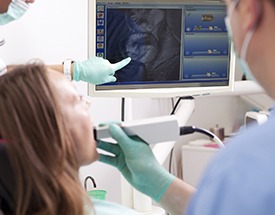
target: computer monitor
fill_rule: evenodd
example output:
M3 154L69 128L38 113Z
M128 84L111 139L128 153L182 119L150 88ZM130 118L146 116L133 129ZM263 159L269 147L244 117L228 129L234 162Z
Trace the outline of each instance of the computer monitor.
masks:
M226 7L221 1L195 0L188 1L184 0L141 0L96 0L95 11L95 16L96 22L90 22L90 39L95 37L95 47L89 52L91 56L95 55L108 59L112 64L129 56L133 59L127 66L116 72L117 81L110 83L95 86L89 85L89 93L94 96L123 97L157 97L161 98L183 96L195 96L214 95L232 91L234 82L235 64L235 59L225 25Z

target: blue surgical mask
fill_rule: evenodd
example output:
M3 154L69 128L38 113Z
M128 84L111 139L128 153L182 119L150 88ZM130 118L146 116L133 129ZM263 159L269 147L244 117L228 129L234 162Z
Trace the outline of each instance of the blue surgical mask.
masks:
M28 10L29 6L25 1L21 0L12 0L8 8L7 12L0 14L0 25L4 25L10 22L18 19L25 14L26 11Z
M246 60L246 57L249 44L254 33L255 29L254 28L250 30L249 30L244 39L243 44L241 48L241 52L239 55L237 52L234 46L234 44L233 46L237 57L237 61L239 64L242 71L245 75L247 79L254 80L256 80L255 79L252 73ZM232 28L231 30L230 18L228 17L231 17L236 6L238 2L239 1L233 1L229 7L228 14L229 15L225 17L225 25L226 25L229 37L232 38L233 37ZM232 40L232 44L233 42L233 40L231 39Z

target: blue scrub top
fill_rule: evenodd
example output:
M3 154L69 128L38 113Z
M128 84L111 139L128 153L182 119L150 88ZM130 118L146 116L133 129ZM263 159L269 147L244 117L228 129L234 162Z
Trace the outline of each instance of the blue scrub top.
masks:
M187 210L187 215L275 215L275 117L273 112L268 121L264 124L260 126L251 126L247 131L232 139L231 143L227 144L225 149L222 149L214 158L207 169L198 187L198 190L192 199Z

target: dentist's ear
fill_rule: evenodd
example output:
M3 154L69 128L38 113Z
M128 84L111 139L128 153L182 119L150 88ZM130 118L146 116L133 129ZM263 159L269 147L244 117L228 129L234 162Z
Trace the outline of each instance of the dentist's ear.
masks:
M258 0L246 0L247 4L249 4L249 21L247 27L249 30L257 27L260 22L262 18L263 12L263 2Z

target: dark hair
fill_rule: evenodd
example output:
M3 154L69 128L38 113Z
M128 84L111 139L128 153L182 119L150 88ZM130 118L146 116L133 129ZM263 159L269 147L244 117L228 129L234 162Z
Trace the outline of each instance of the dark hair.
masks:
M69 215L84 214L84 210L85 192L79 181L78 172L79 166L76 156L76 150L62 116L61 111L47 75L47 68L42 64L33 63L35 64L22 65L17 67L0 78L0 133L6 142L8 152L16 178L16 208L13 214L21 215L30 214L38 214L57 215L64 214Z

